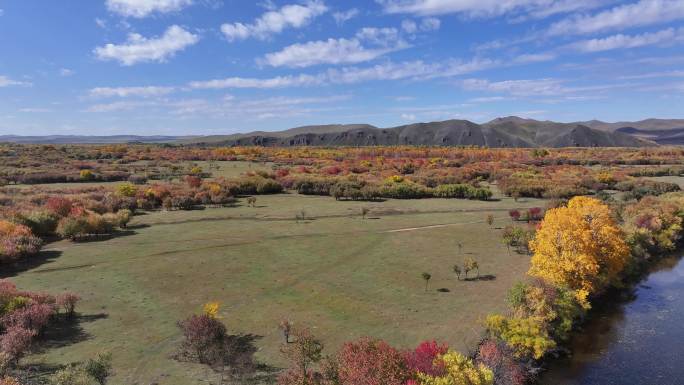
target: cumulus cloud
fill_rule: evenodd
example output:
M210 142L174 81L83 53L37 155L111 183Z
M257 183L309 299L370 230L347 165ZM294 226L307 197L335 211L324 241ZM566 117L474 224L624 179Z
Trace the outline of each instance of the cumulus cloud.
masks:
M129 34L126 43L118 45L109 43L102 47L95 48L94 52L97 58L104 61L113 60L119 61L122 65L129 66L137 63L154 61L159 62L163 62L176 53L183 50L187 47L196 44L199 40L199 36L188 31L177 25L173 25L166 30L162 36L153 38L146 38L139 34L135 33Z
M341 38L293 44L277 52L267 54L258 62L276 67L284 66L289 67L306 67L321 64L353 64L372 60L387 53L410 47L400 36L398 30L394 28L362 28L354 37L349 39Z
M669 28L664 30L634 35L617 34L603 38L599 38L580 41L574 43L568 46L581 52L599 52L620 49L636 48L646 46L664 44L668 44L684 41L684 29L675 30L674 28Z
M31 86L32 84L28 82L26 82L14 80L6 76L0 75L0 88L4 87L15 86Z
M419 24L412 20L408 19L402 21L401 26L403 31L409 34L413 34L420 31L425 32L434 31L439 29L441 25L441 21L437 18L433 17L429 17L421 20Z
M642 0L636 3L617 6L593 15L579 15L570 17L552 24L547 33L552 36L583 34L589 34L611 30L617 30L670 22L684 18L684 1L678 0Z
M359 15L360 11L356 8L353 8L346 11L340 11L336 12L332 15L334 19L338 25L341 25L355 17Z
M174 91L174 87L143 86L145 87L96 87L89 90L89 95L93 97L103 98L106 97L119 97L123 98L136 96L137 97L150 97L166 95Z
M154 13L166 13L178 11L187 6L192 4L194 0L106 0L106 5L109 11L128 17L143 18Z
M303 5L297 4L286 5L276 10L271 10L265 13L251 24L235 23L226 23L221 26L221 30L225 36L229 41L242 40L250 38L255 38L264 40L274 34L282 32L285 28L300 28L310 23L310 21L328 11L328 7L321 0L313 0Z

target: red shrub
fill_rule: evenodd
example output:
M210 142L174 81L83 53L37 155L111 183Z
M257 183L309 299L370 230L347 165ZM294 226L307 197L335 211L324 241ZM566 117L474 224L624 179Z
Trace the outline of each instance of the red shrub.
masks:
M322 170L324 174L331 175L337 175L342 172L342 169L340 167L334 166L329 166L331 167L327 167Z
M445 369L442 363L435 364L435 359L439 356L447 353L448 349L448 345L444 344L440 345L435 341L424 341L413 351L405 352L405 361L408 368L414 374L418 372L424 373L433 376L440 376L444 374Z
M184 178L189 187L194 188L199 188L202 182L202 178L192 175L188 175Z
M27 351L30 347L32 339L35 335L35 331L15 326L7 329L5 333L0 336L0 351L8 355L9 358L16 363Z
M519 210L514 209L509 211L509 215L513 221L518 221L520 218L521 214Z
M289 175L289 169L280 169L276 170L276 173L275 173L278 178L281 178Z
M73 203L69 199L61 197L50 197L46 203L46 208L51 211L62 217L68 216L71 211Z
M482 342L479 347L477 355L477 360L490 368L494 373L495 383L505 385L523 385L527 383L527 376L525 371L523 365L515 360L512 352L502 343L500 343L489 339Z
M227 331L225 325L215 318L205 314L200 315L193 315L182 321L177 323L182 332L184 337L181 347L181 353L191 359L196 360L201 363L205 363L209 364L214 357L217 350L222 348L227 335Z
M30 330L37 334L46 327L55 310L53 306L48 304L32 303L30 305L16 310L2 317L1 321L3 326L8 329L15 328L21 328Z
M66 292L61 294L56 297L56 304L58 307L63 308L66 314L70 316L74 314L77 302L81 299L77 294L70 292Z
M376 340L368 338L363 338L355 342L349 342L344 345L338 354L340 381L342 385L402 385L409 379L410 374L406 367L402 354L382 340Z

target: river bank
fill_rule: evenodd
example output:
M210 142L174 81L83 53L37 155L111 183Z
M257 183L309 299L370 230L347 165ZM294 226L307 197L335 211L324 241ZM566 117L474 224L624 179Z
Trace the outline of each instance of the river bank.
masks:
M681 384L684 377L684 365L680 362L684 352L684 330L681 326L684 321L684 262L680 254L663 258L650 268L642 281L628 290L623 290L610 295L590 312L584 325L573 337L569 344L571 355L550 362L548 368L539 378L538 385L607 385L616 384L645 385L670 385Z

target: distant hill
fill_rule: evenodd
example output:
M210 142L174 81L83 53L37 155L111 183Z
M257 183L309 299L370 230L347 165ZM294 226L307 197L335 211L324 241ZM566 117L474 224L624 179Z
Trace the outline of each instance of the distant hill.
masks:
M314 125L297 127L281 131L270 132L264 131L257 131L246 133L242 133L227 135L222 135L204 136L200 138L191 138L180 141L184 143L195 143L199 141L203 143L209 143L228 142L250 137L267 136L279 138L309 133L318 134L333 133L342 132L354 129L373 128L376 127L366 124L348 124L344 125L336 124L328 125Z
M684 145L684 119L647 119L642 121L632 122L624 122L608 123L596 120L577 123L596 129L609 132L618 132L653 141L659 144L668 145Z
M221 137L199 138L186 141L186 143L233 146L346 146L395 145L420 145L514 147L633 147L654 145L654 143L625 133L600 131L583 125L531 120L515 117L497 118L483 125L464 120L450 120L438 122L419 123L387 128L379 128L369 125L337 125L300 127L280 132L258 132Z
M108 136L0 136L0 142L67 144L154 143L170 143L188 145L229 146L353 146L388 145L420 145L514 147L632 147L662 145L684 145L684 119L649 119L636 122L625 122L609 123L596 120L570 123L536 120L510 116L495 119L482 125L465 120L452 120L424 123L418 123L386 128L380 128L367 124L336 124L303 126L280 131L261 131L224 135L200 136L140 136L130 135Z
M101 136L87 136L65 135L35 136L0 135L0 142L8 142L26 144L105 144L128 143L161 143L178 141L182 137L172 136L147 136L125 135ZM192 137L185 137L188 139Z

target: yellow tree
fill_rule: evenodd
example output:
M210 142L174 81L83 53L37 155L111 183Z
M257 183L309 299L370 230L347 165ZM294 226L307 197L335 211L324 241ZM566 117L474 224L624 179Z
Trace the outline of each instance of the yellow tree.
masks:
M422 373L418 373L418 378L421 385L492 385L494 381L494 375L491 369L482 364L474 364L472 360L457 352L450 351L436 359L445 366L445 374L441 376L433 376Z
M575 197L569 201L568 206L548 210L535 237L529 244L534 253L528 274L541 278L557 286L565 286L574 291L577 298L584 307L588 307L587 296L601 290L614 281L625 266L630 251L624 239L624 235L611 216L608 206L595 199L587 197Z

